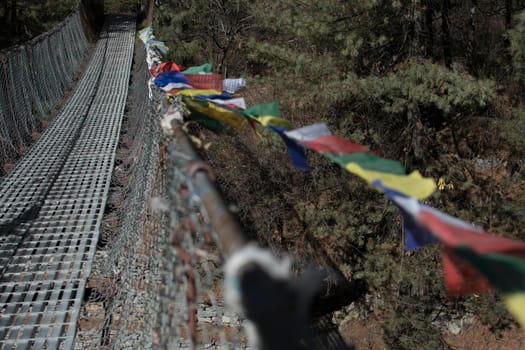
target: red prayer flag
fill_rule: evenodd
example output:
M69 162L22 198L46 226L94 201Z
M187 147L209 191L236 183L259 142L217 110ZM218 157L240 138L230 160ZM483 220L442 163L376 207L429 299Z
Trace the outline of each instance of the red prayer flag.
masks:
M324 136L321 136L312 140L304 141L304 144L315 151L322 153L344 154L360 152L370 152L368 148L362 145L356 144L335 135L328 135Z
M175 71L179 72L184 68L174 62L166 62L159 65L150 68L150 73L155 77L156 77L161 73L168 71Z
M457 249L466 247L476 254L480 255L494 253L498 253L523 258L525 258L525 243L487 233L458 219L424 206L418 213L419 219L443 245L443 265L445 276L445 281L450 295L459 295L472 293L483 292L489 289L491 285L486 277L466 259L456 253ZM500 286L492 285L497 288Z
M223 79L222 75L218 74L184 74L188 81L191 86L195 89L206 89L222 91L224 86L222 85Z
M452 248L444 247L442 254L445 282L449 295L454 296L458 296L468 294L485 292L491 289L491 286L488 280L475 268L466 261L455 254Z
M488 253L501 253L510 254L525 258L525 243L487 233L456 218L425 208L419 212L420 220L441 242L447 246L452 247L467 246L475 252L479 254Z

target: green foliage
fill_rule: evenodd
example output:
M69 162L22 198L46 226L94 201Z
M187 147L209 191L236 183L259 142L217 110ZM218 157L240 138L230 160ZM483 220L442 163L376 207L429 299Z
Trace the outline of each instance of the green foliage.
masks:
M500 298L494 293L490 292L482 295L469 298L468 303L475 314L479 315L481 322L489 327L494 332L497 334L512 326L513 322L512 317L504 306ZM486 311L490 309L490 313Z
M462 114L480 113L493 103L496 97L496 91L494 82L487 80L479 80L467 75L462 75L447 69L439 65L426 62L409 61L396 67L394 71L385 76L371 76L360 79L351 75L345 82L344 87L348 97L368 101L373 104L377 104L385 112L391 114L405 114L410 105L416 104L420 108L433 108L448 116Z
M405 313L404 310L396 310L392 317L384 324L385 338L386 344L392 349L425 349L432 350L445 348L443 340L441 335L441 331L431 323L424 313L420 311L416 314L412 313ZM424 303L419 303L414 308L421 307ZM413 300L408 301L413 303Z
M166 1L157 7L154 23L156 36L167 43L170 47L174 48L170 58L184 65L194 65L209 62L213 64L215 71L224 73L243 62L238 58L242 45L242 34L250 28L252 24L248 2L237 0L215 1L195 0L191 1Z
M440 267L440 256L438 247L426 247L411 254L404 253L400 263L393 269L397 272L393 284L393 293L385 295L386 300L385 305L392 309L392 316L384 323L385 340L389 347L395 349L439 349L444 347L443 342L441 328L444 323L450 320L453 313L454 305L448 301L442 282L443 277ZM383 286L383 290L389 286Z
M503 120L501 121L500 130L501 128L500 134L502 138L512 145L519 149L525 149L525 139L523 136L523 132L525 129L525 110L521 108L516 108L516 109L509 119Z
M508 35L510 43L510 48L514 70L514 76L520 83L525 84L525 11L524 11L515 16L516 24L513 29L508 31Z
M333 0L320 2L314 0L300 1L281 0L272 2L271 11L267 9L268 5L264 2L258 2L252 12L256 19L256 32L251 33L251 43L258 43L263 46L270 43L275 47L279 46L288 51L290 55L310 57L308 66L314 66L317 70L336 69L336 74L341 75L351 69L364 73L383 68L392 61L385 56L388 49L403 53L407 52L401 47L402 43L405 9L396 1L362 1L358 0L348 1ZM257 54L249 56L254 62L258 62ZM326 62L327 57L332 61ZM256 48L255 44L250 48ZM395 59L401 58L397 55Z
M4 48L27 41L36 36L51 29L58 24L69 14L77 8L80 2L79 0L52 0L35 2L25 0L11 1L6 1L0 8L0 18L4 21L0 29L0 48Z
M106 13L136 13L140 10L141 0L105 0L104 4L104 8Z

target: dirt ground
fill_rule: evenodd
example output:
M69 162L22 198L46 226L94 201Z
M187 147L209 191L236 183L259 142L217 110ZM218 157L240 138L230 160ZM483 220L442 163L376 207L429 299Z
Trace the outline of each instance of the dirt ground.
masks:
M444 340L451 350L525 350L525 330L518 328L509 329L498 336L491 332L487 327L476 321L465 331L457 335L447 335ZM382 331L381 326L378 321L373 319L365 321L356 319L351 319L342 323L340 327L341 334L346 342L355 346L356 350L383 350L387 348L382 338Z
M368 349L373 350L382 350L387 348L383 340L383 332L380 324L374 319L368 320L350 319L350 320L342 322L339 329L341 335L347 344L351 344L354 345L356 350L364 350Z
M456 350L479 349L502 350L521 350L525 349L525 330L518 328L509 329L502 333L499 337L490 331L487 326L482 325L478 322L476 322L465 331L456 336L450 335L445 337L445 339L450 348Z

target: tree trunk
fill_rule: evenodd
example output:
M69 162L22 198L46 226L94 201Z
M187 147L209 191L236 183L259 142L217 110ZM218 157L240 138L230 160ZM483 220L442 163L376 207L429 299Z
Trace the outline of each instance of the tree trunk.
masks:
M418 106L413 103L408 107L407 116L408 128L411 133L410 147L416 160L420 161L424 159L424 154L422 146L423 132L423 125L421 119L420 112Z
M423 51L421 48L421 41L420 39L422 31L421 10L421 0L412 0L412 40L410 50L410 56L420 57Z
M434 35L433 26L433 22L434 10L431 1L427 1L424 12L425 12L425 26L426 28L425 33L426 37L425 50L425 57L429 58L433 58Z
M420 111L416 101L410 100L407 112L407 127L410 134L410 142L409 149L417 161L423 160L423 151L421 146L422 134L423 131ZM412 27L413 29L411 47L411 56L414 57L419 58L423 55L421 33L423 32L422 27L422 13L421 0L412 0Z
M477 76L477 69L476 40L476 35L475 18L478 4L477 0L471 0L471 6L469 10L469 23L468 34L467 55L469 72Z
M8 0L4 0L3 5L2 20L3 18L4 23L8 22L7 21L9 9L9 2Z
M448 0L443 0L442 5L442 17L441 19L442 35L443 57L446 68L450 68L452 63L452 58L450 38L449 14L450 1Z
M11 40L13 36L17 34L18 27L17 20L17 0L11 0L7 16L7 25L9 34L11 38Z
M505 0L505 15L504 13L505 19L505 27L507 30L511 28L512 24L513 3L512 1L513 0Z

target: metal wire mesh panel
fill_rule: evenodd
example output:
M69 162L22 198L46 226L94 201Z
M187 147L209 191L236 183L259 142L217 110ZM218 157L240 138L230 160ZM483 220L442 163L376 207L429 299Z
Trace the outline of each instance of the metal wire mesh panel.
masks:
M97 243L114 161L114 155L122 118L133 49L134 17L115 17L109 19L88 68L67 104L38 141L0 184L0 249L1 263L0 298L2 310L0 317L0 344L7 349L42 348L59 349L72 347L87 277L90 271ZM98 88L118 81L123 86L111 93ZM50 82L62 87L66 80L61 76ZM57 69L64 69L59 59L54 64ZM121 69L113 69L117 63Z
M0 56L0 165L6 167L15 159L24 154L28 146L40 129L39 121L49 118L64 97L64 93L69 87L80 68L80 64L89 47L89 43L81 23L80 14L76 12L65 20L59 27L32 40L24 45L11 49Z
M191 165L200 161L184 151L177 142L172 142L168 148L168 168L169 188L168 193L171 221L171 243L164 253L163 258L166 267L173 266L171 273L165 272L163 284L167 287L161 290L160 300L163 317L160 321L159 329L162 348L172 348L243 349L248 347L243 327L243 319L225 307L223 297L223 273L222 268L224 264L223 248L215 228L211 223L203 202L203 195L192 183Z

